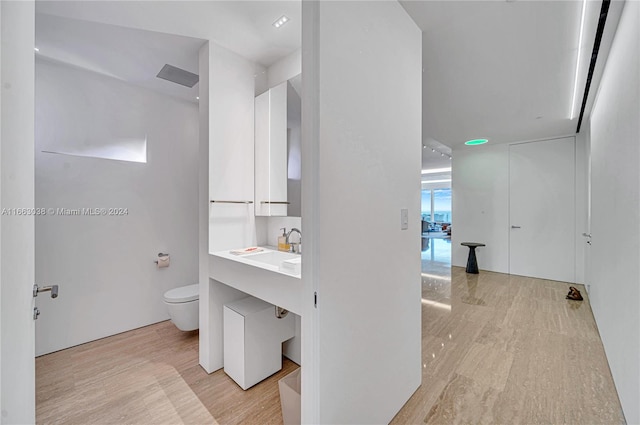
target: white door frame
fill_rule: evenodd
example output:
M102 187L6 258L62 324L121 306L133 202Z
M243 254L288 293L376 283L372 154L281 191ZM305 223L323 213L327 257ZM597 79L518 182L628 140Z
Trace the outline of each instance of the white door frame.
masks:
M34 122L35 86L34 77L35 3L31 1L1 1L0 6L1 47L0 52L0 115L0 207L5 211L0 217L0 393L0 423L35 423L35 326L33 318L34 299L32 293L35 269L34 256L34 214L27 209L34 208Z

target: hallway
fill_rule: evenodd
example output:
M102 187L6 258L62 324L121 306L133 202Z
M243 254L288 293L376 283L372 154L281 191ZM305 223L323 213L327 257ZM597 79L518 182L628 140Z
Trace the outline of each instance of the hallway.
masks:
M478 275L466 274L464 268L451 266L447 262L445 246L436 241L433 257L438 261L431 261L431 251L422 252L422 347L423 369L422 385L393 420L393 424L509 423L514 424L568 423L577 424L597 423L618 424L625 421L586 292L582 286L578 286L585 300L581 302L565 300L569 285L559 282L483 271Z

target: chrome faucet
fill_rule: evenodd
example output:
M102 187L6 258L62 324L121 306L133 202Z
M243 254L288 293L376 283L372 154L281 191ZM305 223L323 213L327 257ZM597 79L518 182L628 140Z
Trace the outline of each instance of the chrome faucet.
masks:
M302 237L301 232L299 229L295 228L291 228L291 229L286 235L286 244L290 244L290 252L296 253L301 253L301 249ZM299 235L299 242L297 243L298 247L297 252L296 249L296 244L294 243L290 243L290 236L294 231L298 233Z

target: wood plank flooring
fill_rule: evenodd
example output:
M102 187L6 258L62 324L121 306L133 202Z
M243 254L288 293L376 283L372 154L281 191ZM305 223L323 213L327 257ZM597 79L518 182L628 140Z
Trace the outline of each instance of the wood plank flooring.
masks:
M392 424L623 424L624 418L586 292L582 286L576 284L585 299L581 302L566 300L569 284L552 281L481 271L479 275L466 274L464 268L452 267L450 280L444 267L423 274L423 300L422 325L423 371L422 384L393 420Z
M395 417L391 424L485 424L615 424L625 422L585 290L579 287L585 299L581 302L565 300L569 284L481 271L481 275L467 275L463 268L436 266L423 273L422 347L423 351L422 385ZM245 392L220 370L208 376L198 364L198 332L185 333L178 331L169 321L157 324L40 357L36 361L37 387L37 423L42 424L282 424L277 380L298 367L285 358L282 371Z
M167 321L36 358L36 418L38 424L138 424L142 425L175 424L283 424L277 380L298 368L296 364L284 358L282 371L244 392L220 369L209 376L198 364L198 332L181 332L171 322Z

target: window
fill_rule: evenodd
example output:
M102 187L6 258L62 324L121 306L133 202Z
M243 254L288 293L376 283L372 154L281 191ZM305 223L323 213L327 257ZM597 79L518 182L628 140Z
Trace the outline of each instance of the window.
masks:
M433 218L436 223L451 223L451 189L433 189L434 211Z
M431 212L431 199L432 191L429 189L425 190L422 190L421 203L421 208L422 220L428 222L432 221Z
M439 224L444 223L451 224L451 188L447 189L423 189L421 199L422 209L421 207L422 220L434 224Z

